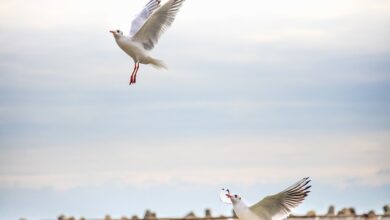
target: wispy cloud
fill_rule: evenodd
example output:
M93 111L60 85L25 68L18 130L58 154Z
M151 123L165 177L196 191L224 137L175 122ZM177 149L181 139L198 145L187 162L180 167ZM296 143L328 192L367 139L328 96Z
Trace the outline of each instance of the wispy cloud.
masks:
M118 49L108 31L112 28L120 28L127 32L131 18L145 2L137 1L98 2L94 1L55 1L41 0L32 2L4 0L0 7L0 162L0 187L5 195L15 195L14 189L27 189L34 193L45 187L62 191L75 191L92 186L102 187L110 194L109 186L129 187L135 192L164 187L176 187L182 185L212 190L221 184L231 184L242 188L273 185L282 182L295 181L297 177L311 175L320 184L339 190L367 189L371 192L383 191L389 184L389 132L390 36L390 2L383 0L279 1L275 2L250 0L239 3L219 0L208 1L204 0L186 1L173 26L161 39L153 54L167 63L170 70L161 72L142 65L138 84L131 88L127 84L133 61ZM327 193L320 193L318 199L322 205Z
M2 165L0 181L1 186L73 188L87 185L91 183L99 185L111 182L124 185L144 186L150 183L159 185L164 184L173 184L178 181L196 184L217 186L223 183L252 185L260 183L264 184L289 179L293 179L304 174L336 186L346 186L350 184L349 179L356 178L354 184L375 185L390 184L389 174L377 175L390 167L384 156L389 153L387 147L389 142L388 133L380 135L333 135L301 136L302 137L284 135L280 137L258 136L260 137L247 136L210 138L206 139L202 138L190 141L182 138L156 141L134 140L130 142L89 143L78 145L63 145L59 144L28 149L5 149L1 157Z

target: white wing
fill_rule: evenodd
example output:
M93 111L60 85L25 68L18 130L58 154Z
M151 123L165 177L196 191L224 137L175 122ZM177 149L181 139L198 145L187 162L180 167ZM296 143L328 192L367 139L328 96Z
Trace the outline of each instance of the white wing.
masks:
M160 0L150 0L145 6L141 12L133 19L130 31L130 36L133 36L142 26L145 22L150 16L153 12L155 10L160 7Z
M184 0L170 0L153 13L149 18L139 30L132 38L132 39L141 43L146 50L151 50L158 41L159 38L164 32L173 22L177 13L179 10Z
M268 196L261 200L261 201L250 207L250 210L260 216L266 216L274 220L283 219L287 217L290 213L292 208L297 207L304 199L308 195L309 191L308 190L311 186L307 184L311 181L308 176L306 177L279 193L271 196Z

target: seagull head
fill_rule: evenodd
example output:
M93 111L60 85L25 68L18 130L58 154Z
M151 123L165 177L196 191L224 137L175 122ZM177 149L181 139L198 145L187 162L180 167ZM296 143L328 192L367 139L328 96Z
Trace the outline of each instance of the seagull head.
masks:
M118 29L119 30L110 30L109 32L113 34L113 36L117 38L118 37L123 36L123 32L122 31Z
M241 201L241 197L237 195L238 194L233 195L229 193L227 193L226 196L231 200L233 204L235 204Z

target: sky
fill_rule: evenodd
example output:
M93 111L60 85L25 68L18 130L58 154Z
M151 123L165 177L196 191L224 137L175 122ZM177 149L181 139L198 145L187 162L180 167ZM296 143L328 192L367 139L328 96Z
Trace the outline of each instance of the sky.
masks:
M146 208L155 211L159 217L180 217L191 211L202 216L204 208L211 208L214 215L230 215L231 207L218 201L219 190L225 186L240 195L250 204L267 195L276 193L303 177L311 176L313 189L306 201L293 212L303 214L310 210L325 213L329 205L335 205L337 210L346 207L355 207L359 214L371 210L381 213L383 205L390 203L390 19L390 2L386 0L340 0L316 1L310 0L278 1L248 0L237 1L215 0L186 0L172 27L164 34L151 54L168 64L168 70L157 70L141 64L135 87L127 84L134 62L118 48L109 30L120 29L127 34L133 17L144 6L146 0L118 1L35 0L0 0L0 218L6 220L24 217L28 219L54 218L60 214L91 217L143 215Z

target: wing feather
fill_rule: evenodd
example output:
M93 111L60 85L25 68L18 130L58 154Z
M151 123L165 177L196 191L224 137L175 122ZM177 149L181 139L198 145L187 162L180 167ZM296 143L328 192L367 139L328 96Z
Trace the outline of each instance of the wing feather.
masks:
M133 19L129 35L132 36L137 32L139 31L142 26L145 22L156 9L160 7L160 0L150 0L145 6L139 14Z
M132 39L141 43L146 50L150 50L154 48L154 46L158 41L160 37L167 29L173 22L177 13L185 0L170 0L153 13L149 18L132 38Z
M279 193L271 196L266 197L259 202L250 207L250 210L260 216L265 216L271 219L276 220L283 219L287 217L291 213L291 209L295 208L303 201L310 191L308 191L311 186L307 184L309 184L311 180L307 177L306 177Z

